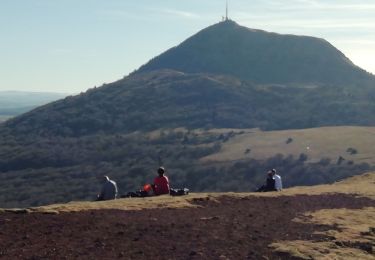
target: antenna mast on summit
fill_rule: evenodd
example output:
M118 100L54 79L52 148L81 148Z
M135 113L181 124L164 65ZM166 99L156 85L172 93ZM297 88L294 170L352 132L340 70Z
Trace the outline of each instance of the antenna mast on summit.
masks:
M225 20L228 21L228 0L226 0L226 13Z

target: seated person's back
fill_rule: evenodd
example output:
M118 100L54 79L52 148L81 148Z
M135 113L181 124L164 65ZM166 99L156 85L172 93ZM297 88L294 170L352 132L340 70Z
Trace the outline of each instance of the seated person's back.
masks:
M273 179L272 175L270 175L267 177L266 184L266 191L273 191L277 190L275 188L275 179Z
M116 199L118 190L117 189L117 184L113 181L108 178L108 176L104 176L103 179L104 182L100 193L98 195L97 200L109 200Z
M282 183L281 176L277 174L275 169L272 170L273 178L275 181L275 190L280 191L282 190Z
M170 190L168 177L164 175L165 169L162 167L161 166L158 170L158 176L154 180L153 188L155 196L156 195L169 194Z

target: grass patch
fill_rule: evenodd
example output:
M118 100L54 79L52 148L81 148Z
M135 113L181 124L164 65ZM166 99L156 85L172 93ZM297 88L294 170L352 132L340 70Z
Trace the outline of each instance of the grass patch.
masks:
M291 256L303 259L375 259L375 207L370 207L362 209L327 209L306 213L300 218L293 219L293 221L304 223L309 223L321 225L329 225L336 228L323 232L316 232L330 238L329 241L320 242L308 241L280 241L269 246L281 254L287 254Z
M356 176L337 182L333 184L312 186L304 187L295 187L287 189L280 193L284 195L293 195L304 194L315 195L325 193L333 193L354 194L358 196L367 197L375 200L375 174L374 172L368 173L361 175Z
M375 127L365 127L342 126L338 127L324 127L307 129L272 131L262 131L258 129L248 129L243 131L243 134L235 136L222 144L220 152L206 157L201 160L206 161L229 161L245 159L250 157L259 160L272 157L276 154L291 155L297 158L302 154L306 154L309 162L317 162L324 158L329 158L335 163L341 155L345 159L344 164L351 160L355 163L368 163L371 165L375 165ZM351 154L347 152L348 148L356 149L356 153ZM251 153L246 153L246 149L251 149Z
M319 242L303 241L298 240L294 241L287 241L278 243L274 243L269 246L280 255L285 255L294 257L298 259L339 259L356 260L360 259L367 260L373 260L374 256L359 249L353 248L346 248L340 247L330 242Z
M145 209L166 208L184 208L199 207L191 202L196 199L216 199L214 198L223 195L221 194L195 193L190 195L180 196L175 197L173 196L165 195L153 197L137 198L125 198L113 200L96 202L85 201L81 201L73 202L62 204L55 204L51 205L32 208L28 208L33 212L57 212L71 212L89 210L109 209L130 210L141 210Z

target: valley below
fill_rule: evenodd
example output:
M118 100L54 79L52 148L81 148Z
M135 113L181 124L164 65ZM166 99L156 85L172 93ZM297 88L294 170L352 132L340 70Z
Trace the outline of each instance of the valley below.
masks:
M0 123L5 121L11 118L13 116L1 115L0 116Z

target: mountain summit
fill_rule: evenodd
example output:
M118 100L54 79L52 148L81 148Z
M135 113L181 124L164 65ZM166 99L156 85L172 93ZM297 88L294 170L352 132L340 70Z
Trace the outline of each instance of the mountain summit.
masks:
M71 136L91 135L99 132L118 133L165 128L185 127L190 128L259 128L267 130L302 128L335 125L374 125L374 120L371 112L374 108L374 77L355 65L338 50L325 40L312 37L288 35L284 35L246 28L228 20L204 29L180 44L148 62L137 71L125 78L99 88L92 89L83 94L50 104L8 121L0 130L0 134L6 128L13 133L24 134Z
M186 40L176 47L172 48L143 65L137 72L143 72L161 69L170 69L190 73L209 73L230 75L257 83L276 83L280 84L291 83L326 84L353 84L369 80L372 76L352 63L346 56L324 39L305 36L285 35L247 28L239 25L233 21L228 20L213 25L199 32Z

